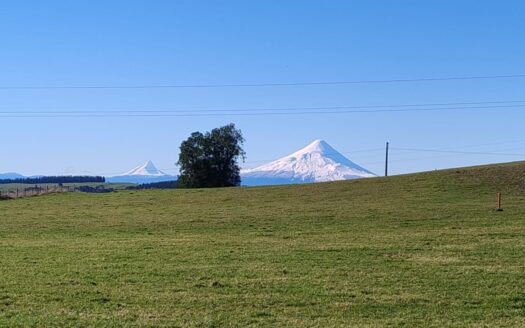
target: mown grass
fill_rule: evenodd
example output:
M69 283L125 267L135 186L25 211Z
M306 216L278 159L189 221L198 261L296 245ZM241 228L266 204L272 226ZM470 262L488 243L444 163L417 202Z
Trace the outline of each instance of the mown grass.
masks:
M124 191L110 194L69 193L0 202L0 326L146 326L195 327L298 326L302 327L395 326L433 327L455 326L525 326L525 164L511 164L353 181L296 186L202 190ZM504 212L495 212L495 192L503 192Z

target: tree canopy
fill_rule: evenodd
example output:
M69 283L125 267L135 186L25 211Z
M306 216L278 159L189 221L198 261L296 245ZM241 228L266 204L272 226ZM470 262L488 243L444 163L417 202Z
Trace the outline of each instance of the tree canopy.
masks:
M240 130L236 128L234 124L229 124L206 133L196 132L192 133L190 137L181 144L178 164L180 167L180 174L178 182L178 186L184 188L200 188L223 187L239 186L241 182L240 175L240 169L237 163L238 158L245 159L245 153L242 147L244 139Z

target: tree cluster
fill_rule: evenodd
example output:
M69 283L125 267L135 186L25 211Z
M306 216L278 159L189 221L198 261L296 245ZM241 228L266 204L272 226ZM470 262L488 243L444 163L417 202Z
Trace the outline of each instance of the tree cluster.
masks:
M74 188L76 189L74 190L86 193L107 193L115 191L114 188L107 188L104 186L94 186L96 187L88 186L78 186Z
M236 128L234 124L229 124L206 133L196 132L192 133L190 137L181 143L178 165L180 166L179 187L186 188L200 188L223 187L239 186L241 181L240 176L240 169L236 161L241 157L244 161L245 153L242 147L244 139L240 130Z
M177 188L178 184L178 181L174 180L175 181L165 181L152 183L138 184L140 185L130 186L126 187L127 190L135 190L156 189L173 189Z
M52 184L75 183L105 183L105 178L101 176L44 176L42 177L21 178L15 179L0 179L0 184L10 184L14 183L21 184Z

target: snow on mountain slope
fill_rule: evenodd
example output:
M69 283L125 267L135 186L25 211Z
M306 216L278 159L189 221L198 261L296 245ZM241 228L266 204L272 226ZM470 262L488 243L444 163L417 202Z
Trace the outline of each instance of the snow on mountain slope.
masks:
M154 164L150 160L148 162L133 169L123 174L111 177L106 178L106 181L114 183L118 182L121 183L136 183L140 184L167 181L172 181L178 178L175 176L169 175L156 168Z
M148 161L148 162L129 171L121 175L126 176L134 175L147 176L161 176L168 175L156 168L152 161Z
M246 169L241 171L242 185L263 185L318 182L342 180L371 177L376 175L348 159L338 152L323 140L316 140L304 148L292 154L258 167L251 169Z

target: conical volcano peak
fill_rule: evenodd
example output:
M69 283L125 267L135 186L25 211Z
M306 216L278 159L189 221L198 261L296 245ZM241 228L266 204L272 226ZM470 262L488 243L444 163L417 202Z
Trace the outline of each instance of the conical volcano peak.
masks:
M321 139L317 139L313 141L306 147L313 146L317 147L323 145L321 144L325 144L327 143L323 140Z
M297 153L302 153L321 152L319 153L333 152L335 151L328 143L323 140L319 139L312 141L309 145L308 145L302 149L296 152Z
M149 161L143 166L146 171L151 172L155 172L159 170L155 167L155 166L151 160L147 160Z
M241 171L244 185L282 184L291 183L300 183L343 180L350 179L370 177L376 176L373 173L351 161L336 150L323 140L317 139L305 147L289 155L271 162L252 169L248 169Z
M106 178L106 181L116 183L137 183L135 184L153 183L165 181L173 181L177 179L177 176L169 175L158 169L156 167L150 159L145 164L138 166L131 170L123 174Z
M131 170L125 173L124 175L132 175L151 176L159 176L166 175L165 173L156 168L152 161L148 160L146 163Z

